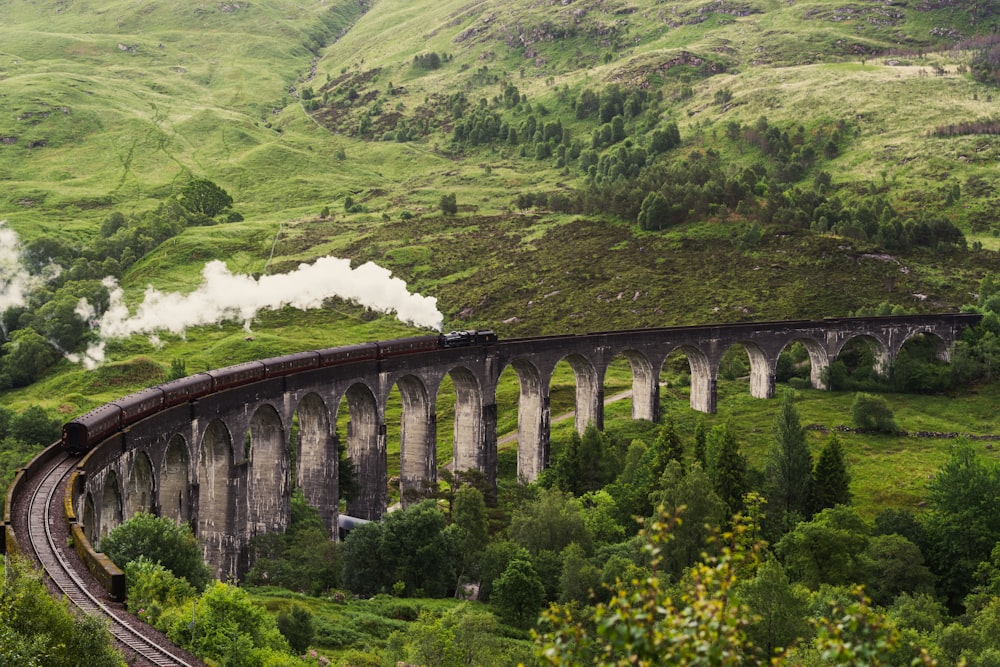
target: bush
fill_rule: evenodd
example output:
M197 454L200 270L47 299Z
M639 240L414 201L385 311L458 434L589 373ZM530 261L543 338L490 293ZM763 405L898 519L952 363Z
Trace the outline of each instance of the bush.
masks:
M304 653L314 639L315 633L312 616L303 606L295 604L288 613L284 611L278 614L276 621L278 629L285 638L293 651L298 654Z
M852 418L855 425L858 429L883 433L897 433L898 428L891 410L883 397L864 393L857 393L852 406Z
M448 215L454 215L458 212L458 208L455 193L441 195L439 206L443 214Z
M142 557L157 562L177 576L185 579L198 590L202 590L211 578L211 574L202 557L201 548L188 525L176 523L172 519L157 517L148 513L140 512L113 530L101 540L100 547L109 558L122 568Z

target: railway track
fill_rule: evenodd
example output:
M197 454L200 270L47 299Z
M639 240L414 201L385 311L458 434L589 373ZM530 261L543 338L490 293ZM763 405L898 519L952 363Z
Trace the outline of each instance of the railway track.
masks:
M81 575L70 565L64 544L60 545L53 528L66 519L52 510L54 497L61 500L54 505L62 510L61 491L65 479L76 463L76 458L61 454L39 472L40 481L37 490L28 502L28 539L30 547L55 587L86 614L103 616L109 623L109 629L117 641L147 664L158 666L201 667L200 663L178 653L175 647L163 647L146 636L149 630L127 615L115 609L93 594Z

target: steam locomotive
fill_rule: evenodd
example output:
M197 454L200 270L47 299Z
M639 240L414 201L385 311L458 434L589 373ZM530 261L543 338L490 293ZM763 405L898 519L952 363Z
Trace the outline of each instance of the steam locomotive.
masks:
M302 352L284 356L248 362L192 375L142 390L101 406L66 423L62 428L61 445L70 455L84 454L94 445L126 427L159 411L189 402L210 394L264 380L310 370L446 349L495 344L498 336L491 330L462 330L431 336L415 337Z

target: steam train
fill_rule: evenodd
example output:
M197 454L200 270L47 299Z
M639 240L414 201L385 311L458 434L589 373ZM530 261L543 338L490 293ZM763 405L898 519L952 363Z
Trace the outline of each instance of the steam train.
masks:
M94 445L130 425L161 410L192 401L207 395L260 381L310 370L446 349L494 344L498 337L492 330L462 330L431 336L415 337L302 352L284 356L249 362L196 374L145 389L103 405L66 423L62 428L61 445L70 455L85 454Z

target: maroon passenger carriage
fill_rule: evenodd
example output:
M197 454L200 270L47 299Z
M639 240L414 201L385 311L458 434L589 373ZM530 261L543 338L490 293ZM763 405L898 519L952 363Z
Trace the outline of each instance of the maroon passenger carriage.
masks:
M262 360L252 361L196 374L138 391L97 408L63 425L61 445L71 455L85 454L94 445L132 424L161 410L195 400L209 394L248 385L266 379L285 376L314 369L428 352L439 349L494 344L497 340L496 334L488 330L467 330L432 336L416 337L308 351Z

